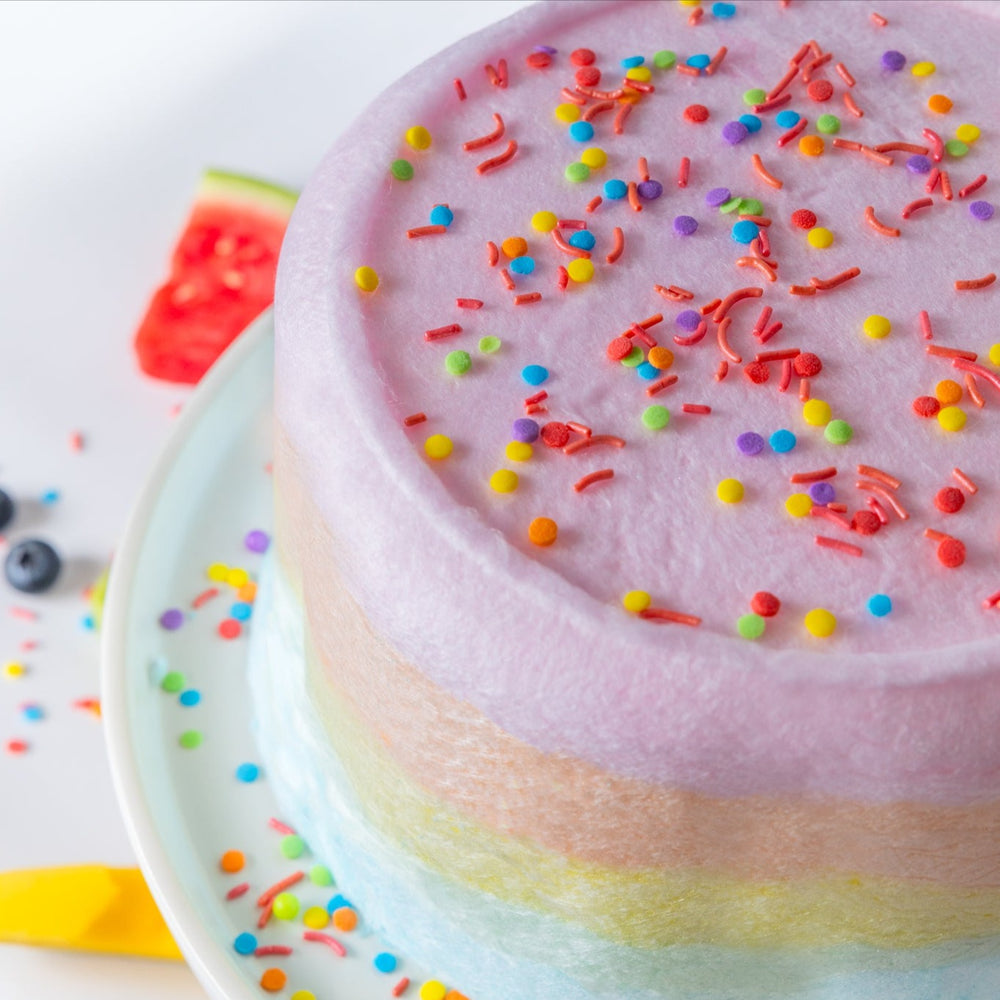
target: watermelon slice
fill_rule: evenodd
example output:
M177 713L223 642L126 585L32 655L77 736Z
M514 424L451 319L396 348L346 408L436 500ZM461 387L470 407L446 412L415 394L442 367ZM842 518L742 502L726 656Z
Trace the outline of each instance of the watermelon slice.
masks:
M173 252L168 280L155 292L135 335L135 347L141 369L151 376L171 382L196 383L237 335L273 301L277 258L287 223L296 200L295 193L267 182L210 169L203 175L192 212Z

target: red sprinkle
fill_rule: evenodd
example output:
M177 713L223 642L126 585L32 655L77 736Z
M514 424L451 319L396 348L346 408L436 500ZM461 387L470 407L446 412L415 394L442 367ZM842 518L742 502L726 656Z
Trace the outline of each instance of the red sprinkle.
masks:
M446 337L458 334L462 332L462 327L458 324L451 324L425 331L424 337L426 342L431 342Z
M278 945L269 945L256 948L254 952L254 957L262 957L274 955L286 956L292 954L292 948L288 946Z
M941 512L950 514L960 511L964 505L965 499L964 495L961 490L956 487L944 487L936 493L934 500L935 507Z
M303 933L303 940L320 943L324 944L340 957L346 957L347 951L341 943L333 936L324 933L308 930Z
M653 383L646 388L646 392L647 396L651 397L674 384L678 381L678 375L669 375Z
M806 91L809 98L815 102L823 102L827 101L833 96L834 90L833 84L824 79L817 79L809 83Z
M550 56L547 52L541 51L530 53L525 59L526 64L529 68L542 69L549 67L552 61Z
M482 148L495 142L502 138L505 133L505 125L501 116L497 113L493 113L494 130L480 137L465 142L462 147L464 151L471 151Z
M548 394L546 390L543 389L524 400L525 406L539 403L548 398Z
M592 50L585 48L577 48L569 56L570 61L573 65L578 67L583 66L588 66L594 63L596 59L596 55Z
M933 334L930 319L928 313L925 311L920 311L918 315L919 323L924 340L932 340Z
M768 381L770 377L770 371L766 362L754 361L746 365L743 370L746 377L754 384L762 384Z
M711 413L711 407L703 404L698 404L684 403L682 406L682 412L693 414L706 415Z
M624 336L620 336L613 339L608 345L607 350L607 354L610 359L614 361L620 361L628 355L632 349L632 344L630 339Z
M566 424L556 421L551 421L541 428L540 435L544 443L551 448L561 448L568 442L570 435L570 431Z
M851 525L854 531L862 535L867 536L875 534L881 527L883 522L873 510L859 510L852 516Z
M701 619L695 616L684 614L667 609L655 608L647 608L639 613L639 617L647 620L677 623L692 626L697 626L701 624Z
M981 173L981 175L964 187L959 192L959 198L962 199L977 190L985 184L987 180L987 175Z
M774 617L780 609L781 605L779 598L769 592L764 591L760 591L755 593L751 599L750 606L752 611L762 617L767 618Z
M937 558L942 565L948 568L957 568L964 563L966 555L966 547L960 540L949 537L940 542L937 549Z
M226 894L225 899L229 901L236 899L244 895L250 889L250 884L246 882L237 885L230 889Z
M589 65L578 68L575 74L575 81L579 86L588 87L594 87L598 85L601 79L601 71L596 67Z
M978 493L978 486L960 469L956 467L952 470L952 474L961 485L972 495Z
M679 188L686 188L688 183L690 167L690 159L687 157L682 157L680 161L677 182Z
M793 361L793 368L796 375L803 378L813 378L821 372L822 368L822 361L816 354L809 352L804 352L796 355Z
M408 987L410 982L409 977L402 977L395 985L392 990L393 997L398 997L402 995Z
M822 469L801 473L796 473L790 476L790 484L797 484L812 483L829 479L834 477L838 474L836 467L827 467Z
M301 881L305 876L304 872L298 871L274 884L262 893L257 900L258 907L265 907L272 903L275 897L280 893ZM293 831L285 826L287 832L283 835L290 835ZM274 826L274 820L270 825Z
M707 107L699 104L695 104L687 106L683 113L683 117L687 122L698 124L706 122L710 118L710 113Z
M864 554L864 550L858 546L836 539L823 536L815 536L815 543L820 546L833 549L852 556L859 557Z
M465 101L467 97L463 84L460 78L455 78L453 81L454 88L460 101Z
M533 303L541 300L542 296L540 292L533 292L516 295L513 300L515 306L518 306Z
M232 618L227 618L218 624L218 634L223 638L229 640L235 639L240 636L242 629L239 620Z
M915 398L912 405L913 411L920 417L928 418L936 416L940 409L940 403L935 397L924 395Z
M598 482L612 479L614 475L613 469L605 469L592 472L584 476L574 484L573 488L575 492L579 493Z
M817 215L809 209L798 209L791 214L791 224L804 230L809 230L817 225Z

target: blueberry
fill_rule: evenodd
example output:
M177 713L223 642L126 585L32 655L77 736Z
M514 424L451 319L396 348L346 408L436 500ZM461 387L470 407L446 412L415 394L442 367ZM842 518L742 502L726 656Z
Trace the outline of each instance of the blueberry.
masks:
M15 511L14 503L8 494L0 488L0 531L7 527L14 515Z
M5 572L8 582L16 589L26 593L37 593L47 590L55 581L61 569L61 560L56 551L46 542L36 539L29 539L13 546L9 552L5 564Z

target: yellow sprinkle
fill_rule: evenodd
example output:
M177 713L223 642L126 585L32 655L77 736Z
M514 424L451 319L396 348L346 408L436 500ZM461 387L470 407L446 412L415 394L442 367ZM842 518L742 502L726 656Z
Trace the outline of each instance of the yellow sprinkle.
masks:
M539 211L532 216L531 225L536 231L546 233L551 232L558 224L558 218L556 214L550 211Z
M936 66L933 62L927 61L921 61L914 64L911 69L912 75L920 77L928 76L932 74L936 71Z
M830 230L824 227L815 227L807 233L807 239L810 245L815 248L825 249L832 245L834 241L834 235Z
M422 984L419 994L420 1000L444 1000L447 990L444 984L439 981L433 980L428 980Z
M581 153L580 160L592 169L601 169L607 164L607 153L602 149L598 147L592 147L585 150Z
M822 608L816 608L809 611L805 616L804 621L806 629L815 637L824 638L829 637L836 630L837 618L829 611Z
M505 448L505 454L508 459L512 461L523 462L528 460L532 457L533 449L530 443L519 441L510 441Z
M832 412L830 405L825 401L818 399L810 399L803 406L803 420L812 426L825 426L831 420Z
M430 458L438 460L446 458L452 453L453 447L453 443L450 438L442 434L434 434L427 438L424 444L425 453Z
M981 136L981 129L974 124L966 123L959 126L956 130L955 134L958 139L968 144L974 143Z
M224 582L229 571L229 567L221 563L212 563L207 570L207 577L214 582Z
M361 266L355 271L354 278L357 285L360 289L366 292L371 292L378 288L379 282L379 278L377 272L372 268L368 266Z
M873 339L882 339L888 336L891 331L891 323L888 318L877 314L871 314L864 320L863 327L864 333L869 337Z
M1000 368L1000 343L994 343L989 349L988 354L988 358L991 364Z
M580 283L587 283L592 279L594 272L594 266L591 260L583 258L578 258L567 264L567 271L571 280Z
M634 590L625 594L622 600L623 605L626 610L633 613L638 613L648 608L651 603L651 597L649 593L641 590Z
M943 406L949 406L958 403L961 399L963 395L963 390L961 385L955 381L950 379L945 379L940 381L936 384L934 392L937 399Z
M626 78L632 80L640 82L650 82L652 75L650 69L644 65L629 68L626 72Z
M22 663L12 661L4 664L3 673L6 678L12 680L22 677L25 673L26 669Z
M225 582L230 586L236 588L241 587L247 583L249 579L249 575L245 569L233 567L226 574Z
M406 141L413 149L420 150L424 150L430 147L432 143L431 133L424 126L414 126L406 130L405 137Z
M728 478L719 482L716 489L716 494L719 500L725 503L739 503L744 498L744 486L738 479Z
M785 502L785 508L789 515L796 517L802 517L808 515L813 505L813 501L809 495L805 493L794 493L787 498Z
M940 425L944 430L951 432L956 432L961 430L965 426L966 420L966 414L962 409L956 406L946 406L939 411L937 418Z
M493 474L490 478L490 486L495 492L502 493L510 493L515 491L518 486L518 477L516 473L510 470L504 469L500 469Z
M326 907L314 906L307 909L303 917L303 921L305 925L312 929L319 930L327 926L331 917L325 908Z
M700 6L701 0L678 0L680 6L687 7L696 7Z
M310 990L303 989L295 991L291 996L289 1000L316 1000L316 995Z
M563 123L570 124L580 119L581 112L579 106L568 102L557 105L555 109L555 117Z

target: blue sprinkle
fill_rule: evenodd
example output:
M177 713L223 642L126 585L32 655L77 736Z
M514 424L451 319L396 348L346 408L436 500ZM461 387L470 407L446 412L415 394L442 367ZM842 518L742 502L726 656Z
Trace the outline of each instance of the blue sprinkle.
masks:
M711 57L707 54L696 54L689 57L686 61L687 65L695 68L702 69L706 68L711 62Z
M728 19L733 17L736 12L736 8L735 4L726 2L716 2L712 4L711 12L713 16L722 19Z
M259 777L260 771L258 765L250 762L246 762L239 765L235 771L235 775L238 780L245 783L252 783Z
M889 614L892 609L892 602L889 596L884 594L875 594L870 597L867 602L867 609L874 617L883 617Z
M87 614L81 618L81 625L85 630L92 631L96 629L96 624L92 614Z
M738 120L747 130L751 134L760 131L762 125L762 121L758 116L748 113L740 116Z
M35 704L27 704L22 707L22 714L25 719L32 722L39 721L44 718L44 712L42 708Z
M513 273L521 275L529 275L535 270L535 260L531 257L526 255L514 258L510 263L509 268Z
M631 56L621 60L621 65L623 69L635 68L644 64L644 56Z
M637 366L635 370L638 376L644 380L650 381L656 379L660 374L660 370L648 361L645 361Z
M397 958L389 952L380 952L373 958L373 964L376 970L383 973L392 973L397 967Z
M40 502L45 505L50 505L56 503L60 498L59 490L51 489L41 495Z
M336 910L342 907L349 907L353 908L353 905L342 895L338 893L331 898L326 905L327 912L332 913Z
M574 232L569 238L568 242L571 246L588 251L592 250L596 243L596 238L591 231L585 229Z
M547 369L539 365L529 365L522 369L521 374L522 379L528 384L534 386L540 385L548 379L549 373Z
M193 707L199 704L201 700L201 693L195 689L187 689L180 694L178 699L181 705L185 707Z
M628 189L626 182L619 179L608 179L603 186L603 192L605 197L611 200L618 200L626 197Z
M245 955L253 954L257 947L257 938L252 934L247 932L243 932L236 937L233 944L234 949L238 954Z
M430 224L448 226L452 223L454 216L452 211L446 205L436 205L432 208L429 217Z
M742 244L750 244L759 234L758 226L754 223L748 220L741 220L734 224L731 233L733 240Z
M591 140L594 135L594 127L590 122L579 120L571 124L569 128L569 134L572 139L578 142L586 142Z
M235 602L230 609L230 616L240 621L246 621L251 617L253 609L251 604L244 602Z
M771 434L769 438L769 444L773 451L777 453L788 453L796 447L797 439L794 433L786 429L779 429Z
M795 126L799 121L801 117L797 112L790 110L782 110L775 116L775 121L778 126L782 128L790 128Z

